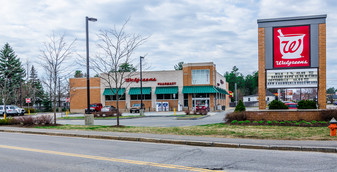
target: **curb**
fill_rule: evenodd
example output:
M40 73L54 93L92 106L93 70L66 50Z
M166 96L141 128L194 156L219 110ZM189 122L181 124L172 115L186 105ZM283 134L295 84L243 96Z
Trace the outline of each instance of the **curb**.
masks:
M210 116L212 115L206 115L201 117L195 118L180 118L176 117L176 120L197 120L205 118Z
M112 136L97 135L77 134L72 134L52 132L27 131L23 131L9 130L0 129L0 132L22 133L27 134L34 134L54 136L78 137L84 138L105 139L113 140L130 141L145 142L156 143L175 144L195 146L211 147L224 148L233 148L256 149L273 150L290 151L316 152L331 153L337 153L337 148L329 147L319 147L297 146L291 146L269 145L262 145L248 144L226 143L218 142L196 141L186 140L164 139L149 138L139 137L134 137Z

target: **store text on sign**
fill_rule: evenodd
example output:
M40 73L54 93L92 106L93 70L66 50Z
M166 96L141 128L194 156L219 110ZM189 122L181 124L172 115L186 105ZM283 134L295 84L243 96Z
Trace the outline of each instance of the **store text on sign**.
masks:
M138 83L140 80L140 78L133 78L135 79L130 78L126 78L125 81L126 82L134 82ZM156 78L143 78L142 80L143 82L146 81L144 82L149 81L156 81Z
M288 70L290 69L284 70L267 70L267 78L266 76L267 82L267 88L314 88L318 86L318 75L317 68L313 68L309 69L294 69Z

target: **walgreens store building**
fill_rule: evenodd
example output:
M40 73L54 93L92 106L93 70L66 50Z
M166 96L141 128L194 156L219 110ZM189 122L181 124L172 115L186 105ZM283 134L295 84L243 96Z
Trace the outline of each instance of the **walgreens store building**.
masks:
M179 112L187 109L192 110L199 105L207 106L211 111L222 110L229 105L228 90L228 84L223 76L216 71L216 65L212 62L206 63L188 63L183 65L183 70L155 71L143 71L142 76L143 80L142 85L143 102L147 111L172 111L175 107ZM120 99L118 102L121 111L128 111L133 104L140 103L141 98L140 76L138 72L127 78L126 78L121 90L118 92ZM107 87L108 84L101 78L90 78L90 103L102 103L103 105L112 105L116 107L116 97L111 89ZM87 97L86 78L70 78L70 106L71 112L83 112L87 105Z

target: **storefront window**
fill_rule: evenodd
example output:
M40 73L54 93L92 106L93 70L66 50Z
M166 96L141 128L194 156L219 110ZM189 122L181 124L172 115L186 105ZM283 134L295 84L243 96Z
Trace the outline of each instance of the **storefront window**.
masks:
M193 85L202 84L210 84L210 70L208 69L204 70L192 70L192 83Z
M132 95L130 96L131 100L141 100L141 95ZM143 100L151 100L151 94L145 94L147 95L143 95Z
M184 94L184 107L188 107L188 94Z
M209 98L209 93L195 93L197 94L192 94L192 97L195 98Z
M174 99L178 99L178 94L175 94L175 98L174 98L173 94L157 94L157 99Z
M107 101L117 100L117 99L116 95L106 95L105 98L106 102ZM120 96L119 95L119 100L125 100L125 94L124 94Z

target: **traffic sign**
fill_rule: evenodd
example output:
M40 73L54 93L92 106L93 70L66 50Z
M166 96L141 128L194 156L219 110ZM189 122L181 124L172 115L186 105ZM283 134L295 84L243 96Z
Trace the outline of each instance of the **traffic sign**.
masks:
M66 102L70 102L70 98L66 98Z
M30 103L31 101L31 99L30 98L26 98L26 103Z

